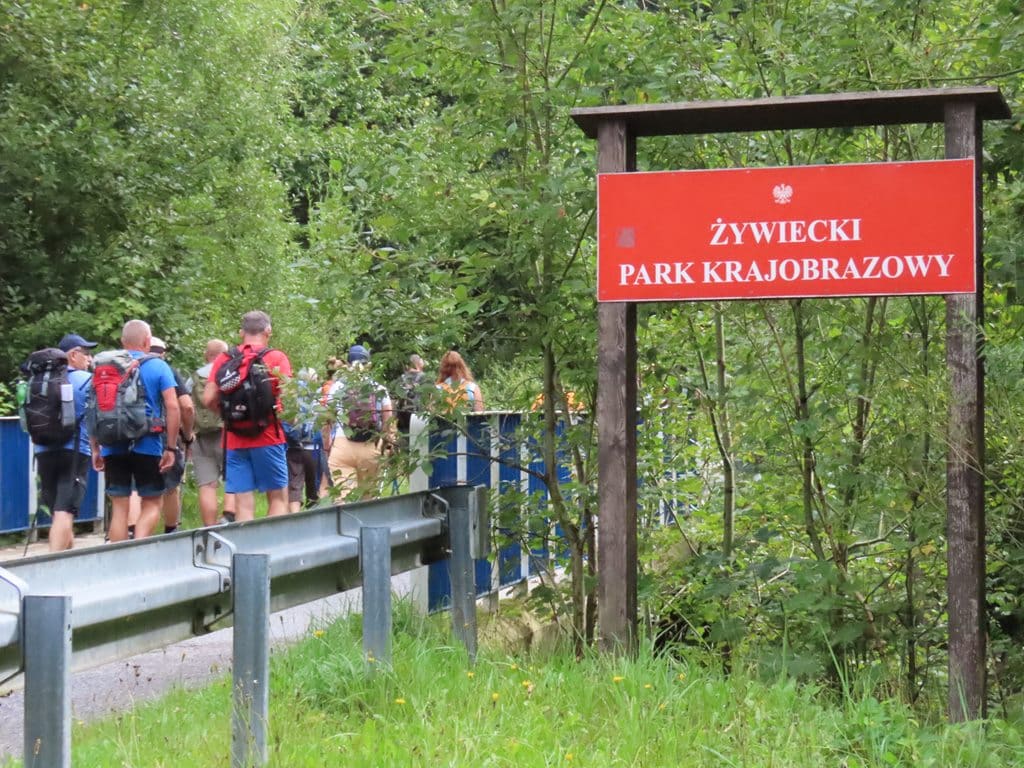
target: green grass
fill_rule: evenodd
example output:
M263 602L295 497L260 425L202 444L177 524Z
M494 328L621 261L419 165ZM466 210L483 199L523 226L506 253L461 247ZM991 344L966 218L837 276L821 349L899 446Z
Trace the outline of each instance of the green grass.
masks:
M726 677L696 663L655 658L643 651L635 660L595 654L578 662L569 654L520 658L484 651L474 667L435 620L419 620L404 606L397 615L392 668L384 669L363 660L358 617L310 633L304 641L273 658L269 739L272 766L590 766L596 768L678 766L846 766L1012 766L1024 764L1024 740L1017 729L1001 721L957 726L921 723L905 706L864 695L843 697L788 680L765 682L741 673ZM75 766L225 766L230 762L230 682L224 680L198 693L179 692L113 720L74 730Z

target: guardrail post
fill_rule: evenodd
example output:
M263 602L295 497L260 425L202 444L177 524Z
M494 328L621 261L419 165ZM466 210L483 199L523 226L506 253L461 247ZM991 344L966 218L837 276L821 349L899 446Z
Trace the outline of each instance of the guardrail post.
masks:
M25 684L24 703L24 765L28 768L71 768L71 715L70 676L72 643L71 616L71 596L30 596L23 597L22 647L23 651Z
M265 554L235 554L232 559L232 584L234 611L233 650L233 681L234 699L232 723L232 768L246 768L265 765L268 761L267 732L269 713L269 626L270 604L270 556Z
M450 567L451 571L451 609L454 634L461 639L468 653L471 662L475 662L477 651L476 595L475 571L471 541L472 518L470 504L474 488L461 487L449 494L449 530L451 549Z
M379 664L391 665L392 609L390 527L361 527L360 532L360 558L362 570L363 630L363 642L364 656L371 672Z

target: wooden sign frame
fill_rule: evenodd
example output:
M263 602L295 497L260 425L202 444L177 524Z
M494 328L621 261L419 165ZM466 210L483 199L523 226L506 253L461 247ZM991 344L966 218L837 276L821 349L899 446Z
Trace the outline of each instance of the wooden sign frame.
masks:
M1012 117L999 88L973 87L816 95L747 100L631 105L574 109L571 116L587 136L597 140L597 173L619 173L636 171L636 138L653 136L903 124L944 123L946 159L969 158L975 161L975 192L976 292L946 296L947 358L950 388L947 472L947 529L949 652L948 712L954 722L984 716L986 695L984 444L984 415L982 203L982 121ZM636 414L637 396L636 303L623 301L598 304L598 485L599 627L605 649L632 652L637 649L637 509Z

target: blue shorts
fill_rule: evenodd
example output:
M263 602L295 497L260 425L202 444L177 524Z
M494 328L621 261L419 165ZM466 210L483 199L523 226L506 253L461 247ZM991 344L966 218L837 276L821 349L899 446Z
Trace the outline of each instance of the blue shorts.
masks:
M255 490L262 492L288 488L288 468L286 456L286 445L282 443L276 445L239 449L228 449L226 457L226 470L225 493L243 493Z

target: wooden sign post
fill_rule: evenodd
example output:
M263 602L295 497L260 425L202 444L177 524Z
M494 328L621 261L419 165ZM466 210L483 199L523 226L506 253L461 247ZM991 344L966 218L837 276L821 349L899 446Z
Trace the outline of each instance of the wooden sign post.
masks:
M926 123L944 123L946 158L969 163L937 163L902 169L885 165L720 171L716 173L763 174L764 188L752 186L750 206L734 218L713 214L715 180L694 177L656 180L654 198L664 203L670 185L698 184L709 191L712 202L687 215L705 216L703 240L681 252L657 244L678 241L679 231L663 236L673 220L640 205L627 217L617 216L629 195L614 197L635 180L599 175L599 193L615 206L603 217L599 201L598 391L599 629L604 648L632 653L637 645L636 301L935 293L947 295L947 352L950 386L947 498L949 662L949 719L957 721L985 716L985 580L983 294L981 152L982 120L1010 118L1009 110L998 88L975 87L819 95L749 100L633 105L575 109L571 117L588 136L598 140L598 174L622 174L636 171L636 138L650 136ZM895 174L923 194L932 194L931 204L918 207L925 220L947 233L933 241L921 234L896 242L870 221L899 209L899 202L872 207L847 200L851 213L833 214L796 204L802 189L812 189L838 174ZM874 189L898 197L902 187L882 180ZM949 201L934 195L936 185L962 192ZM781 236L787 249L773 249ZM966 240L960 235L973 216Z

